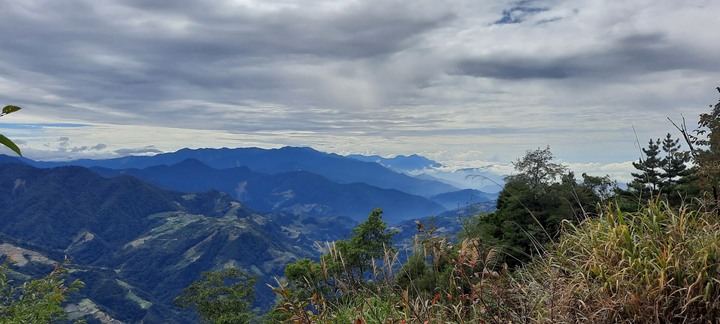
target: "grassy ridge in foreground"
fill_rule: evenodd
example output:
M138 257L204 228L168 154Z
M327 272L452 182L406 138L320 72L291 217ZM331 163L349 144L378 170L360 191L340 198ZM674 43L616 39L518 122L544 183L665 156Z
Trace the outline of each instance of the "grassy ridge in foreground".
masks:
M373 279L354 286L340 277L330 278L331 291L304 287L310 298L304 300L281 284L275 291L281 300L273 315L274 319L300 323L332 323L340 321L358 323L509 323L711 323L720 318L720 222L713 211L680 209L674 210L663 202L650 203L640 211L629 214L610 207L597 217L584 219L579 225L564 223L561 236L542 256L515 270L499 265L496 256L499 251L471 237L456 246L431 233L421 233L415 258L394 274L373 271ZM372 269L393 269L396 261L390 253Z
M711 322L720 318L720 225L714 212L687 210L673 210L662 202L653 202L638 213L625 213L616 210L605 213L597 219L590 219L577 226L566 224L564 235L546 256L528 267L524 273L529 280L527 285L535 291L543 306L537 314L536 319L557 322L589 322L600 323Z

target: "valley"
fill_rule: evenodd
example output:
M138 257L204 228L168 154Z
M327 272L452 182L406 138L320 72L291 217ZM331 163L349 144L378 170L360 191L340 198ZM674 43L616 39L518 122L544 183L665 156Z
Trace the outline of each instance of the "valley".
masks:
M85 160L65 162L46 162L2 156L0 173L0 256L10 264L15 278L22 279L45 274L66 257L70 260L70 277L82 280L87 285L73 295L67 309L71 319L84 319L90 322L157 322L160 318L179 323L196 321L194 313L174 307L172 301L183 289L198 278L201 272L236 267L258 278L253 306L257 312L264 312L275 303L275 296L266 285L283 276L285 265L303 258L319 257L318 244L348 238L358 223L363 221L373 208L382 208L384 220L397 231L396 246L410 248L417 220L437 225L438 231L453 237L461 228L461 210L486 211L494 208L494 195L456 187L437 181L419 179L389 169L375 162L367 162L304 148L284 148L277 150L243 149L216 149L182 150L172 153L107 160Z

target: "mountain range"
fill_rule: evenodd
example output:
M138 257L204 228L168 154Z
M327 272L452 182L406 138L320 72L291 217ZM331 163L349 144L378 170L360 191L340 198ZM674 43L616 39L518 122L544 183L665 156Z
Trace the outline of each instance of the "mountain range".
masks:
M101 160L81 160L62 162L48 162L23 159L25 163L39 167L52 167L72 165L87 167L104 176L131 175L168 189L191 192L213 189L227 193L255 210L264 211L285 211L316 215L340 215L362 220L370 209L377 207L383 208L388 221L393 223L408 219L430 216L465 205L470 201L477 202L494 199L496 195L477 191L471 192L426 175L416 177L388 169L379 163L386 161L404 161L408 164L431 166L440 164L416 155L381 160L374 162L360 161L360 156L346 157L303 147L286 147L278 149L244 148L198 149L184 149L171 153L165 153L152 156L132 156ZM374 155L364 160L378 160Z
M101 321L195 323L194 313L174 308L171 300L204 271L238 267L258 277L254 307L265 309L273 304L274 296L265 285L282 276L286 264L303 257L316 258L319 254L316 242L333 241L349 237L354 226L365 219L375 207L384 208L384 220L401 230L397 244L411 239L415 220L427 221L434 216L448 236L460 228L458 215L472 208L492 209L494 195L472 190L464 190L436 181L419 179L390 170L375 162L366 162L304 148L252 149L185 149L172 153L105 160L85 160L65 162L43 162L0 155L0 258L12 259L12 276L21 279L49 272L51 265L67 256L72 261L70 275L85 282L87 286L72 297L68 310L73 318L82 318L91 323Z
M231 266L239 267L259 276L257 307L269 307L275 298L264 285L281 276L286 264L301 257L316 257L315 241L334 240L349 235L353 221L341 218L303 217L292 214L258 214L246 208L226 194L216 191L194 194L166 190L129 176L123 176L107 179L83 167L63 167L42 169L20 164L3 164L0 170L0 233L0 239L8 251L25 251L19 255L38 254L42 257L15 267L18 273L30 272L34 274L51 260L58 262L66 255L72 262L72 276L85 280L87 287L75 298L73 306L92 305L106 316L126 322L156 322L162 318L177 322L194 322L193 314L172 308L172 299L186 286L199 277L200 272Z
M320 175L331 181L344 184L361 182L384 189L396 189L407 193L426 197L442 193L458 190L459 188L437 181L418 179L402 173L395 172L377 163L363 161L334 154L320 152L311 148L303 147L284 147L277 149L243 148L199 149L182 149L176 152L159 154L152 156L131 156L102 160L80 160L65 162L42 162L26 160L27 163L40 167L49 167L71 165L90 167L101 167L113 169L147 168L152 166L176 164L188 159L194 159L216 169L224 169L244 166L256 172L271 174L294 171L306 171Z
M259 211L283 211L301 214L324 216L342 215L360 222L368 216L368 208L381 208L385 211L386 221L393 223L408 219L429 216L444 212L446 208L430 199L410 194L394 189L384 189L359 182L353 183L339 183L331 181L324 177L307 171L292 171L273 174L267 174L255 172L244 166L225 169L214 169L197 160L190 159L168 166L162 165L139 169L125 169L91 168L98 174L109 177L124 175L130 175L165 188L187 192L200 192L213 189L228 193L246 206Z

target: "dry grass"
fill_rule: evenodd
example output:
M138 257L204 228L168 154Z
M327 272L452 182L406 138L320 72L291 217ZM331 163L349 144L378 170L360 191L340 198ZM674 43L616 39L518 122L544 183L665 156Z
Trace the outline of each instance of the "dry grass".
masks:
M611 210L594 219L589 219L577 226L566 222L562 238L544 258L536 260L522 272L525 284L542 306L533 318L538 322L567 323L715 323L720 317L720 225L714 213L705 211L673 210L663 202L653 202L637 213L624 213L618 210Z
M285 313L285 322L300 323L610 323L720 323L720 224L714 212L682 209L674 210L662 202L653 202L637 213L626 213L610 207L598 217L586 219L578 225L564 223L563 233L553 246L549 246L545 255L516 270L510 270L497 262L500 251L472 238L455 245L431 233L420 233L416 246L416 254L421 261L413 267L399 265L396 252L387 251L383 260L373 260L372 274L359 284L352 284L340 276L333 276L324 271L325 281L332 284L330 290L315 291L306 299L295 299L289 288L280 284L275 289L281 301L279 310ZM328 244L326 254L341 262L342 256ZM435 284L430 288L423 286L422 282Z

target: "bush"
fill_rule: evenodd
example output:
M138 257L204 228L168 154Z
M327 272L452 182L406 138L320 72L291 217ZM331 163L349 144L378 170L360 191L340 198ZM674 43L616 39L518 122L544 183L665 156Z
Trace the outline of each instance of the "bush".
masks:
M0 266L0 323L46 323L65 318L66 315L62 305L67 299L67 294L78 289L84 285L81 281L76 280L69 284L65 283L66 268L67 262L61 265L56 265L54 270L47 276L25 282L19 285L13 285L13 281L9 279L7 275L10 270L7 265Z

